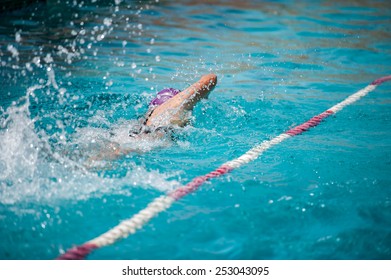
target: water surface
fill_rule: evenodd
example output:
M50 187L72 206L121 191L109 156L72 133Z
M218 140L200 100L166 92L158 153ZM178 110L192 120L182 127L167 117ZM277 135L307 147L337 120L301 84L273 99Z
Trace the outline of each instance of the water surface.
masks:
M327 109L376 79L391 73L390 4L386 1L347 1L340 3L313 1L293 4L289 1L186 1L179 3L167 1L75 1L66 4L50 1L5 14L0 19L0 176L0 259L52 259L71 246L92 239L142 209L154 198L216 168L225 162L239 156L258 143L273 137ZM89 259L390 259L391 229L391 136L390 85L384 84L363 99L340 112L306 134L288 140L268 151L260 158L221 178L213 180L154 219L134 235L114 245L94 252ZM128 130L145 112L156 92L166 87L184 88L209 71L216 73L220 81L208 98L196 106L189 126L176 132L175 141L163 140L143 143L144 153L135 153L118 159L95 162L92 167L85 164L89 158L114 143L129 145Z

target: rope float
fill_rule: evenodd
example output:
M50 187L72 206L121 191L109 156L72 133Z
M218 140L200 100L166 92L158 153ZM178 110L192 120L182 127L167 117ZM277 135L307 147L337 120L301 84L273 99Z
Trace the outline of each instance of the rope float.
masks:
M80 260L85 258L93 251L99 248L110 245L121 239L125 238L134 233L153 218L170 207L174 202L191 193L197 190L202 184L210 179L221 176L233 170L258 158L265 151L289 138L303 133L311 128L316 126L323 120L329 116L335 114L347 106L357 101L375 89L378 85L391 80L391 75L377 79L369 85L348 97L344 100L324 112L297 126L281 134L270 140L264 141L260 144L254 147L241 156L225 163L215 170L205 175L197 177L184 186L178 188L166 195L163 195L155 199L144 209L129 219L123 221L113 228L99 236L79 246L73 247L57 258L61 260Z

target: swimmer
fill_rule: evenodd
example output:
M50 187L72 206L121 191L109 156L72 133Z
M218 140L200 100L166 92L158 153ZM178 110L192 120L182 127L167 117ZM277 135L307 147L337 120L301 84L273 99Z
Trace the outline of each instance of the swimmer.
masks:
M191 113L195 105L202 99L208 97L209 93L213 90L217 83L217 76L214 74L203 75L200 80L182 91L171 88L165 89L159 92L155 98L150 102L148 111L143 118L139 120L139 124L132 128L129 132L129 137L137 141L141 141L158 139L170 135L175 127L183 127L188 124ZM133 152L139 152L139 150L132 148L126 148L122 147L117 143L111 143L108 148L110 152L103 152L97 157L89 158L93 160L112 159Z
M188 123L189 115L195 106L202 98L206 98L216 85L217 81L216 75L212 74L201 76L201 79L186 89L181 91L172 88L164 89L157 94L156 98L151 101L149 109L145 117L142 122L142 126L138 128L140 131L131 131L129 136L134 137L141 136L142 138L146 134L152 133L156 136L162 136L162 133L168 133L173 126L183 127Z

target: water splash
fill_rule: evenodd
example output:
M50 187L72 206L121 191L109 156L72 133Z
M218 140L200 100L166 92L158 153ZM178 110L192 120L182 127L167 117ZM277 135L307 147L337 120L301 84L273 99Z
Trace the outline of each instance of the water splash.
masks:
M163 192L171 190L180 184L171 178L179 174L165 174L131 162L126 165L126 173L119 177L104 176L87 168L84 159L115 144L122 145L132 145L127 134L129 124L124 121L114 125L111 129L107 129L87 127L80 129L74 134L68 137L64 145L53 145L44 131L34 124L40 117L32 118L29 107L31 97L35 97L34 91L46 86L35 86L28 89L26 96L15 102L5 110L1 108L0 121L0 203L7 205L13 205L23 203L55 204L65 200L82 200L106 194L116 194L131 195L131 188L156 189ZM162 139L161 141L137 144L146 151L160 145L166 144ZM70 156L72 147L78 147L79 157ZM103 167L108 168L107 159L102 159L99 163L106 163ZM95 167L99 167L98 163Z
M14 178L20 181L23 177L30 181L34 175L37 158L37 145L39 141L37 134L33 131L33 121L30 117L29 106L29 95L33 92L35 88L29 88L27 95L16 102L5 111L3 111L0 120L0 166L2 167L0 171L0 179L5 181L8 185L12 183L11 176L17 173L19 178Z
M65 119L73 120L89 116L79 116L77 111L66 110L74 105L73 101L82 97L74 95L70 77L77 75L77 63L101 57L95 69L105 68L111 62L118 67L128 67L132 78L142 75L145 81L155 77L154 70L143 56L120 60L132 47L139 47L142 36L147 35L149 43L147 51L153 63L161 61L151 47L155 42L155 35L146 34L146 24L140 21L142 11L149 9L148 3L141 3L137 8L128 6L122 1L116 0L114 9L108 6L99 18L91 19L90 14L82 11L88 7L81 2L74 1L72 16L58 6L58 11L65 23L59 28L52 19L42 19L43 33L37 35L43 40L47 39L54 43L50 45L33 46L28 26L24 25L18 29L0 51L1 64L8 70L0 73L14 83L26 88L32 84L39 84L28 89L26 93L13 93L10 87L8 96L24 96L11 104L4 103L5 109L0 107L0 203L7 205L17 205L21 203L53 204L65 200L79 200L110 193L120 193L130 195L131 189L137 187L167 191L180 184L172 179L178 174L168 174L148 169L142 164L133 163L131 154L121 167L123 171L120 177L109 176L103 171L113 169L113 164L122 164L121 160L95 157L104 153L109 154L112 147L131 149L144 153L156 148L172 145L165 139L148 139L139 142L129 138L129 130L136 121L98 119L99 125L92 124L94 117L99 118L97 112L93 112L94 116L84 126L73 123L69 124ZM107 55L108 61L102 59L108 52L105 47L106 43L113 39L113 30L123 30L121 40L122 44L121 53ZM106 73L107 78L105 82L106 88L113 86L112 78ZM118 11L127 6L126 14ZM30 16L31 21L40 17ZM56 34L48 39L47 34ZM10 69L17 70L13 72L8 73ZM105 71L97 71L98 75Z

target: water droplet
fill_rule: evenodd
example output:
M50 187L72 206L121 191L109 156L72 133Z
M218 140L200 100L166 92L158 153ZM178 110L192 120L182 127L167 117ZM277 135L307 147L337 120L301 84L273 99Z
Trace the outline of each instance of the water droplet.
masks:
M31 72L32 70L33 72L33 68L32 68L30 63L26 63L25 66L27 70Z
M51 54L47 54L44 59L45 62L48 63L52 63L53 61L53 57L52 59Z
M40 57L34 57L32 61L36 66L41 67L40 61Z
M103 40L105 38L105 34L99 34L96 39L99 41Z
M112 19L110 18L104 18L103 23L105 24L103 25L110 26L111 26L112 22Z
M21 36L20 32L16 32L15 35L15 40L18 44L21 40Z
M12 57L17 58L15 59L19 60L19 53L17 49L12 45L9 45L8 44L7 49L12 55Z

